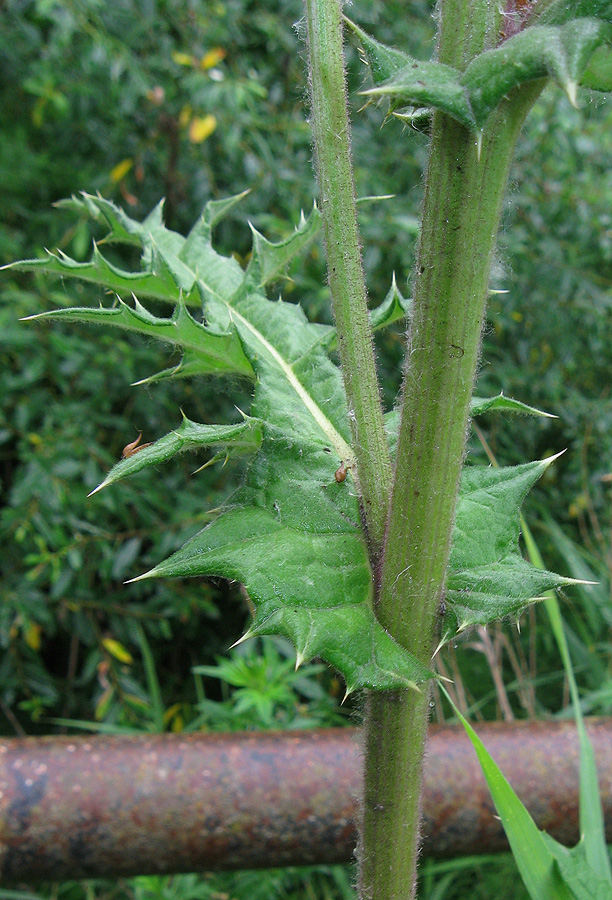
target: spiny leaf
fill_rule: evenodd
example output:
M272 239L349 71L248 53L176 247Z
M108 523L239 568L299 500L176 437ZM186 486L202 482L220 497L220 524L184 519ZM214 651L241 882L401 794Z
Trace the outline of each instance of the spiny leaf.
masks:
M162 253L172 274L185 267L203 297L207 326L200 326L192 319L185 320L185 342L195 333L203 339L205 329L235 334L255 374L255 392L250 412L258 427L251 447L253 458L244 484L231 499L231 506L176 556L159 566L154 574L200 574L213 572L242 580L254 599L257 611L254 628L295 637L300 658L316 652L341 667L348 689L410 687L431 675L397 644L377 622L372 609L372 578L361 528L357 493L358 475L350 442L350 428L341 375L321 344L321 327L309 324L300 306L266 299L251 276L212 249L210 233L212 216L204 216L186 240L167 237L144 248L143 261L149 252ZM185 446L181 429L115 466L106 483L158 461ZM135 311L121 304L114 318L148 333L175 337L176 327L171 320L157 321L139 306ZM333 475L342 462L352 466L345 482L338 485ZM204 443L228 437L228 432L201 433ZM234 438L246 435L246 426L233 426ZM293 250L313 224L303 226ZM150 226L159 236L160 223L155 219ZM95 311L91 320L97 321L106 314ZM219 370L226 369L226 360L219 360Z
M153 315L136 298L134 309L120 299L113 308L72 308L55 310L28 317L28 320L41 319L55 319L87 323L112 325L129 331L145 334L178 347L185 351L182 362L166 373L182 376L200 374L236 374L252 376L253 371L243 351L242 346L235 332L231 331L225 334L217 334L194 319L183 302L179 302L171 318L159 318Z
M235 508L224 514L175 554L148 574L154 576L182 576L215 574L242 581L256 607L256 616L246 635L281 634L294 641L300 663L320 655L344 674L348 692L366 686L373 688L411 687L429 678L430 673L398 646L376 621L372 608L372 579L365 548L358 530L321 531L299 526L281 501L277 501L277 512L252 508Z
M445 621L445 640L450 640L456 633L474 625L484 625L509 616L517 617L532 602L543 599L545 591L569 585L574 581L543 570L535 569L516 552L503 559L498 559L493 563L458 572L449 569L445 598L447 609Z
M470 625L487 623L518 612L534 599L541 598L545 590L574 582L534 567L524 561L519 552L520 507L528 491L553 460L548 459L510 468L467 467L463 470L458 498L446 589L447 613L445 627L449 635Z
M285 270L289 262L306 246L321 228L321 218L316 205L307 220L301 213L300 221L293 234L281 242L275 243L269 241L251 225L253 237L253 252L247 271L257 286L261 287L279 277Z
M449 563L453 570L462 571L467 567L487 565L505 557L517 549L520 525L518 511L529 490L552 462L553 458L511 467L466 466L462 473L459 499L456 510L454 537Z
M394 273L392 283L386 296L381 304L370 311L370 323L373 331L380 330L408 317L412 307L412 299L403 297L397 286ZM329 350L335 349L337 345L336 327L321 326L327 330L322 332L322 341Z
M405 68L400 70L390 79L375 87L362 91L362 95L370 97L386 96L395 101L395 107L399 104L420 107L432 107L442 110L468 128L476 131L477 122L471 108L467 92L459 79L459 71L449 66L435 62L424 62L413 59Z
M470 412L471 416L477 416L488 412L495 411L505 412L519 414L556 418L556 416L538 409L506 396L502 392L499 395L488 398L484 398L473 396L470 403Z
M73 196L59 201L54 204L57 208L66 209L88 217L97 221L103 221L110 230L101 242L108 243L132 244L141 247L142 224L128 217L121 209L111 202L98 195L89 195L83 192L79 197Z
M225 449L225 455L233 457L247 453L254 453L259 449L262 439L262 424L260 420L248 417L242 422L234 425L207 425L194 422L183 415L183 421L179 427L153 443L140 449L131 456L118 462L110 471L104 480L89 496L126 477L137 473L149 467L164 463L178 453L220 445Z
M212 229L249 191L232 197L207 203L200 218L187 238L166 228L163 222L163 201L158 204L141 223L130 218L110 201L100 197L86 194L57 204L104 221L110 230L101 243L137 245L141 248L141 269L137 272L125 270L109 262L95 244L91 261L83 263L76 262L60 252L56 255L48 250L45 258L18 262L5 267L25 270L36 269L65 277L72 277L101 285L124 297L134 294L177 303L182 297L187 304L201 306L202 299L226 298L241 286L244 274L238 263L215 252L210 243ZM218 330L228 331L227 323Z
M366 97L387 96L396 105L426 106L440 109L473 131L481 131L489 115L510 92L524 83L542 78L552 77L566 92L574 104L576 99L576 88L593 54L602 43L610 40L610 26L594 12L593 17L572 18L559 25L538 24L530 26L502 43L499 47L483 52L470 63L463 73L437 62L422 62L404 55L407 61L399 68L400 56L392 56L394 51L368 39L364 46L366 55L373 68L374 87L362 92ZM364 40L362 31L358 29L360 39ZM372 60L384 61L373 65Z
M568 94L574 104L576 87L590 57L598 45L608 37L609 29L606 24L595 19L581 19L569 22L564 27L534 26L527 28L503 43L500 47L481 54L468 65L460 80L466 91L478 128L482 128L489 114L511 90L526 82L551 76Z
M378 42L364 31L355 23L345 16L343 20L359 39L365 59L371 70L373 79L375 84L380 84L392 78L400 71L411 65L414 61L412 57L404 52Z
M392 283L384 300L379 306L374 308L370 313L370 323L374 331L387 327L397 321L405 319L410 313L412 306L412 299L403 297L397 286L394 273Z
M500 393L493 397L485 398L473 396L470 402L470 413L472 417L490 412L495 412L553 417L549 414ZM400 407L396 407L385 415L385 428L392 457L396 451L401 411Z
M277 633L295 640L299 662L317 654L339 668L346 680L347 690L411 688L432 676L378 624L373 608L373 576L361 527L359 503L359 473L352 448L348 410L340 370L329 358L325 341L330 330L309 323L300 305L266 299L259 283L275 276L314 230L314 220L303 223L288 241L275 245L255 237L254 263L245 274L234 259L219 255L212 246L211 232L215 219L232 207L228 204L208 208L187 238L165 229L158 206L139 229L118 216L110 223L116 237L125 232L142 240L141 276L162 260L172 284L177 307L171 319L158 319L137 302L134 309L121 301L115 310L61 310L53 316L95 322L106 321L172 342L184 350L183 370L253 373L255 386L249 418L235 426L207 426L189 422L115 466L103 484L107 485L190 447L215 446L251 455L244 481L218 516L179 551L146 575L217 575L242 581L254 602L255 618L248 634ZM544 464L536 464L525 472L521 467L507 477L496 474L495 484L466 475L459 504L457 541L449 575L448 622L484 621L494 613L514 611L532 598L515 590L518 504ZM376 324L383 325L406 313L407 305L394 284L381 308L372 314ZM186 290L202 299L204 325L193 318L180 298ZM556 577L538 574L538 589L557 585ZM344 464L347 477L338 483L334 473Z
M162 258L156 255L148 271L133 272L121 269L108 261L99 250L95 244L90 262L76 262L62 253L55 254L48 250L45 258L26 260L8 265L2 268L15 268L22 271L37 270L66 277L72 277L104 287L124 296L129 296L133 293L158 299L176 301L181 293L181 289Z

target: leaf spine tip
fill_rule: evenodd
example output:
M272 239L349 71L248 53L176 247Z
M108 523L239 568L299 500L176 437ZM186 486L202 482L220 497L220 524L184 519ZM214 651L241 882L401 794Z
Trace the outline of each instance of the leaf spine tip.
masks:
M432 659L436 657L436 656L445 644L446 643L446 639L442 638L439 642L434 651L432 655Z
M125 581L124 584L128 584L136 582L147 579L151 577L155 577L157 572L157 568L153 568L147 572L140 575L134 578Z
M574 81L569 81L565 86L565 91L568 98L572 106L577 109L580 107L577 101L577 83Z
M215 463L220 459L220 455L217 454L212 457L208 461L191 473L193 475L197 474L209 467Z
M476 136L477 156L477 161L480 162L481 156L483 136L482 130L478 131Z
M236 647L241 644L245 641L251 638L256 636L256 632L252 629L248 629L243 635L228 648L230 650Z
M108 479L108 478L103 480L100 484L89 493L87 494L87 498L89 498L101 490L110 483Z
M566 449L565 449L555 454L540 461L543 468L547 468L550 465L566 452Z

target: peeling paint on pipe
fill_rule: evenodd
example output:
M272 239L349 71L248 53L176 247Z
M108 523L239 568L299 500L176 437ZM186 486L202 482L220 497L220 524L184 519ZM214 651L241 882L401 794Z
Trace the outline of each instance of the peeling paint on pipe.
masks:
M359 733L351 728L300 732L192 735L57 737L0 740L0 885L39 881L345 862L353 857L360 764ZM425 854L444 857L504 850L506 845L474 753L464 733L455 726L431 726L425 767L424 816ZM572 844L578 840L578 743L573 723L522 722L479 726L479 733L537 822L562 842ZM599 768L609 842L612 838L612 720L592 720L588 725Z

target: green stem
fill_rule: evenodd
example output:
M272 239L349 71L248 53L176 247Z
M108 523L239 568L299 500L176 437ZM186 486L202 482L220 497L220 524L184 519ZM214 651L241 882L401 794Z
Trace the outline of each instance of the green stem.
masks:
M358 481L372 558L376 559L382 544L392 478L391 464L384 427L361 256L350 150L350 128L347 108L342 31L342 0L305 0L308 34L312 121L328 267L328 274L338 335L338 344L353 433Z
M516 139L525 116L543 85L534 83L515 92L492 116L483 136L480 156L474 135L440 112L434 116L430 156L414 294L414 302L394 484L383 559L376 616L391 635L426 665L430 664L435 641L438 612L442 603L458 485L464 455L470 402L477 364L491 265L505 186ZM372 693L367 700L365 793L363 807L360 888L363 899L406 900L414 896L419 838L419 809L423 756L430 697L425 691ZM443 20L441 51L452 24ZM457 46L464 51L467 42L451 45L457 62ZM467 4L454 4L464 12Z

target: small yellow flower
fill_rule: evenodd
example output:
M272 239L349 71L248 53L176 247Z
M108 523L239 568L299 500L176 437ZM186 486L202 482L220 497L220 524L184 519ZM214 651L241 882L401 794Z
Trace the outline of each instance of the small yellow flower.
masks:
M192 119L189 125L189 138L191 142L196 144L201 143L207 139L216 129L217 123L215 116L209 114L202 117L197 116Z

